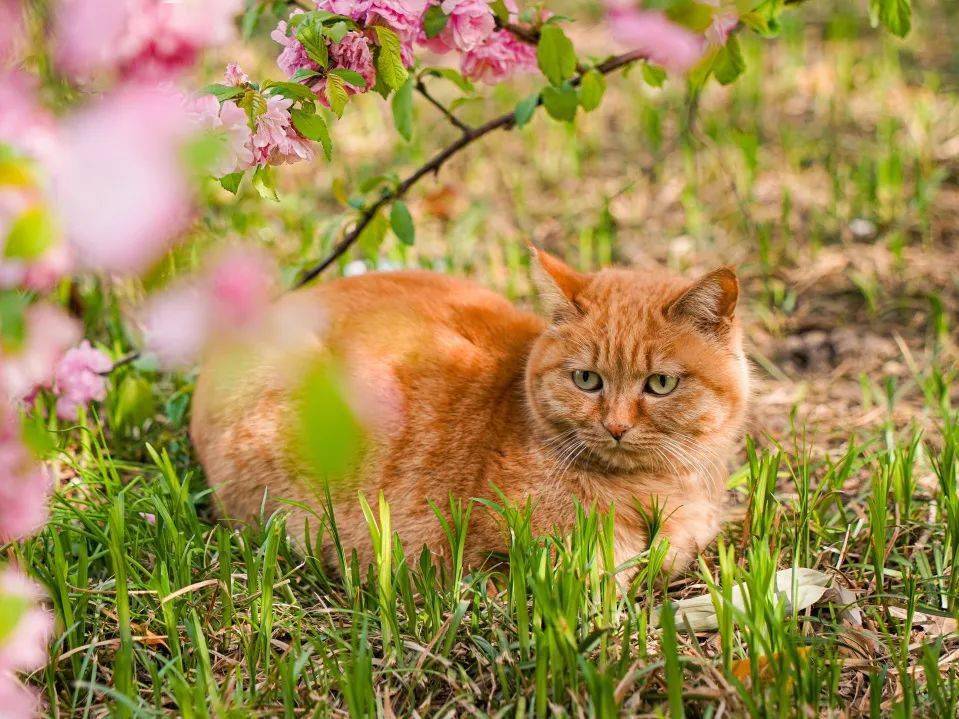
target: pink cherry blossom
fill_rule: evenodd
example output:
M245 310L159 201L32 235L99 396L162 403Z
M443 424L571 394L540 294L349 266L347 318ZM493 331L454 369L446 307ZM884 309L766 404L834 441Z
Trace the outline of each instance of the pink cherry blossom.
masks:
M501 30L492 33L486 41L461 57L461 71L468 78L490 84L496 84L511 76L514 72L530 72L535 70L537 66L535 47L518 39L509 31Z
M446 27L433 39L420 38L422 42L435 52L444 52L452 50L468 52L476 48L488 39L495 29L495 20L489 4L483 0L444 0L439 6L448 17Z
M34 77L18 71L3 72L0 68L0 143L8 145L21 153L42 162L48 160L57 152L57 133L53 116L38 102L36 90L37 81Z
M21 539L36 533L46 523L49 497L52 491L52 478L47 468L33 457L29 449L24 443L18 416L13 405L0 401L0 543ZM6 649L0 644L0 674L5 667L4 660Z
M0 406L6 401L18 401L31 395L37 388L50 385L56 364L67 349L79 341L81 331L79 323L56 306L43 302L38 302L28 306L24 312L25 335L22 344L18 347L0 350Z
M346 16L366 26L379 25L388 27L395 31L401 42L402 60L408 67L413 65L413 42L420 36L421 30L422 15L426 7L426 0L318 0L317 8Z
M129 275L146 269L166 251L189 222L192 201L189 181L181 160L181 148L194 129L182 107L182 99L173 92L128 87L108 96L70 117L64 127L62 149L53 170L53 200L78 261L85 269Z
M341 41L329 46L331 68L345 68L359 73L365 79L365 87L358 87L346 81L345 88L348 95L360 94L372 88L376 80L376 74L372 55L371 44L366 35L353 31L345 34ZM313 87L322 105L328 106L326 95L326 77L317 80Z
M112 362L106 354L92 347L85 339L80 345L67 351L56 366L53 381L53 390L57 397L56 412L61 419L73 421L77 419L78 409L92 401L102 401L106 396L106 379L102 373L108 372L112 367Z
M25 686L11 673L0 673L0 707L3 707L2 719L32 719L40 715L41 703L38 691L33 688Z
M704 42L701 36L669 20L663 12L651 10L644 10L615 1L608 9L607 18L614 40L622 44L642 52L654 63L674 72L687 72L703 55Z
M320 70L319 65L309 58L305 48L289 30L287 21L281 20L270 36L274 41L284 47L277 59L277 65L289 78L298 70L303 68L314 70ZM302 10L297 9L292 11L290 16L301 14Z
M85 77L100 71L113 71L123 77L154 80L181 73L194 64L201 50L230 41L235 33L234 17L242 10L242 0L180 0L173 2L162 0L62 0L56 14L54 35L57 60L62 67L76 76Z
M736 15L729 13L718 13L714 15L710 25L704 33L707 44L715 47L724 46L728 40L730 33L738 26L739 19Z
M211 131L222 142L218 160L214 166L209 168L212 175L218 177L248 168L253 164L253 153L251 147L252 134L248 124L246 112L238 107L234 101L229 100L221 103L212 95L204 95L194 99L190 108L191 118L199 130Z
M228 63L225 73L225 79L227 84L233 86L240 86L249 82L249 76L241 69L237 63Z
M26 261L0 258L0 289L21 288L41 293L51 291L59 281L70 272L73 266L72 252L64 242L57 241L39 257ZM5 223L3 215L3 202L2 197L4 193L0 190L0 238L5 234Z
M256 118L256 127L252 139L253 162L257 165L272 165L292 163L302 160L311 160L314 155L311 143L299 134L293 126L289 109L293 103L291 99L276 95L266 98L266 111Z

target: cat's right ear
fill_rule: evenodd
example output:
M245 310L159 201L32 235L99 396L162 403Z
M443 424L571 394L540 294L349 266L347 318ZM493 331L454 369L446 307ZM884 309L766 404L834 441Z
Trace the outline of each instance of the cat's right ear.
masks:
M532 277L541 299L552 321L557 322L582 314L582 309L577 303L576 298L586 284L587 278L557 258L538 248L528 244L531 254L531 263Z

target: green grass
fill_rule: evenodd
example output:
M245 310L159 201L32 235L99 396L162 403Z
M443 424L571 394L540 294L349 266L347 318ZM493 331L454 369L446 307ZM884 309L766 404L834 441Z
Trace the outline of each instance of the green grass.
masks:
M758 383L749 442L737 458L730 483L732 518L718 543L667 587L660 575L665 546L658 542L635 560L633 591L622 593L613 577L610 519L584 509L570 537L533 538L524 508L498 507L511 529L506 566L468 574L460 561L472 505L456 503L438 528L459 560L442 569L393 539L388 508L371 503L367 516L378 559L366 568L340 550L335 575L313 553L292 548L280 515L243 529L218 525L186 432L192 377L165 377L142 363L120 369L99 413L70 428L49 421L59 443L59 485L50 526L37 538L7 550L47 586L59 622L51 663L33 676L55 716L470 716L956 716L959 700L956 624L959 608L959 432L957 376L959 173L950 140L959 136L959 54L947 31L957 14L943 5L919 9L916 31L905 44L862 29L862 14L803 32L788 23L776 44L744 43L751 72L729 90L711 86L689 133L680 121L688 102L680 82L652 91L638 75L611 79L607 103L574 131L541 118L458 159L410 198L418 235L413 249L389 239L376 260L470 275L524 302L529 292L523 242L531 237L587 270L613 262L656 260L683 271L736 263L744 284L743 314ZM359 99L336 129L342 156L332 167L291 171L278 206L213 191L202 239L239 234L276 249L293 275L332 243L337 228L351 216L329 189L331 179L343 180L351 193L385 169L412 166L452 132L438 118L408 145L368 134L382 123L379 105ZM89 334L121 353L136 346L121 324L122 307L140 288L91 284L73 287L71 300L84 314ZM796 566L829 572L837 588L811 609L795 612L772 590L775 571ZM719 630L689 635L668 603L708 592L715 598ZM502 87L491 101L463 106L464 117L478 119L519 99L525 90ZM730 605L736 583L746 588L743 608ZM318 515L315 529L335 538L335 527ZM169 269L189 268L196 258L177 255Z

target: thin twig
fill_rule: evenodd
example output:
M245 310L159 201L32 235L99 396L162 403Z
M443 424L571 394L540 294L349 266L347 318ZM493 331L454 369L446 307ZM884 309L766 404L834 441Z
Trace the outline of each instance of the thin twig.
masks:
M416 83L416 90L429 102L435 107L455 126L465 133L469 133L472 129L470 126L463 122L449 109L435 98L428 90L424 82L419 78Z
M426 175L438 172L447 160L469 145L495 130L512 128L515 124L515 111L510 111L477 127L464 131L463 135L438 153L399 183L394 189L385 191L376 201L364 210L351 230L340 240L323 260L303 274L295 284L293 288L299 288L310 282L334 263L358 240L363 231L382 208L391 202L404 196L408 190ZM596 66L595 70L605 75L616 71L631 63L646 58L643 51L636 50L611 58ZM571 81L573 85L578 85L583 75L579 75ZM541 96L537 101L537 106L543 102Z

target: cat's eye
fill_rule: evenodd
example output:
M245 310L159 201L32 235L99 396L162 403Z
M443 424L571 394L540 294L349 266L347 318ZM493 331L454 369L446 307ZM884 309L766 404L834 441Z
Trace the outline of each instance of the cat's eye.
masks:
M575 385L580 389L586 392L595 392L601 389L603 385L603 381L600 375L595 372L584 370L577 370L572 373L572 378Z
M676 387L679 381L678 377L664 374L653 374L648 377L644 389L648 392L660 396L664 396L670 394Z

